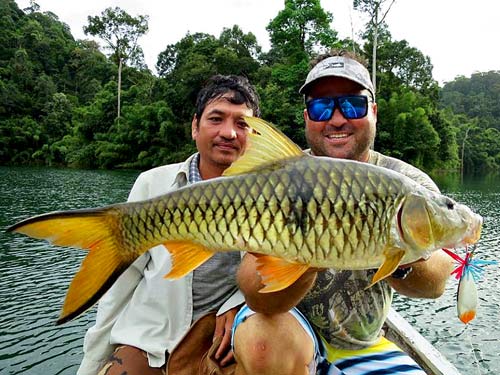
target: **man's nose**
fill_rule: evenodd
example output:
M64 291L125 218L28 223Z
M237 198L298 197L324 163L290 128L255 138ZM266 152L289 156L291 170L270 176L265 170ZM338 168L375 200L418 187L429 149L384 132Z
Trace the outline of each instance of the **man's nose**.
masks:
M232 139L236 138L237 135L235 127L236 126L233 121L227 120L228 121L224 121L220 130L220 136L221 136L227 139Z
M338 108L335 108L333 114L331 118L327 123L327 124L332 126L339 127L343 125L347 122L346 118L344 116Z

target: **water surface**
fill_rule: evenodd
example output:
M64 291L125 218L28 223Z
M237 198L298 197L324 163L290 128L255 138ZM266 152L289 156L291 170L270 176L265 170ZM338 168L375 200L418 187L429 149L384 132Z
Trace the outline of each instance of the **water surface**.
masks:
M54 326L68 286L86 252L71 249L48 246L45 242L5 233L3 229L19 220L37 214L57 210L92 207L124 201L139 172L93 171L58 169L16 168L0 167L0 309L0 374L75 374L82 357L83 334L92 325L95 315L95 307L73 321L60 326ZM450 279L445 295L438 300L419 300L396 296L394 305L398 311L455 364L463 374L500 374L500 364L498 360L498 343L500 339L500 299L498 291L500 266L488 268L478 288L480 301L478 317L466 327L457 319L455 298L457 281ZM467 204L485 217L483 235L477 250L483 259L497 259L500 248L500 179L494 177L468 179L462 182L454 176L436 177L437 183L443 191L457 200Z

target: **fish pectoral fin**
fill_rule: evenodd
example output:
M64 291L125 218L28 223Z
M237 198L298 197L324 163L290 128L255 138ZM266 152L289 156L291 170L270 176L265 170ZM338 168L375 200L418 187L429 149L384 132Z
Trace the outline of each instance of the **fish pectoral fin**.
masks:
M250 128L246 149L242 156L237 159L231 166L224 171L223 176L238 175L260 169L261 166L266 165L271 166L275 164L277 169L279 165L278 161L299 157L303 157L306 155L297 145L278 129L274 126L259 118L245 116L244 118Z
M367 288L371 287L379 281L383 280L389 276L396 270L405 254L405 250L394 248L386 252L386 258L383 264L379 268L373 277L371 283Z
M163 244L171 255L171 264L172 264L170 272L163 277L171 279L181 278L202 264L213 256L214 252L203 246L190 241L169 241Z
M261 293L267 293L279 291L286 288L292 284L301 276L306 272L309 267L308 265L296 263L292 263L280 258L267 255L262 255L257 257L256 261L257 265L257 270L261 277L264 287L258 291Z

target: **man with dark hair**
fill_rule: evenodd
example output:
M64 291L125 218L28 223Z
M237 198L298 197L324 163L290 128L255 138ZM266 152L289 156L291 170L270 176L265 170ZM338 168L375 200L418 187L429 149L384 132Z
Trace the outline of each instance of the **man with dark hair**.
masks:
M243 302L243 297L238 289L235 276L241 257L237 252L218 253L204 264L184 277L177 280L164 279L170 268L170 255L163 245L151 249L133 263L120 277L99 303L95 325L88 330L84 344L84 358L78 372L79 375L113 374L144 375L165 373L166 359L175 351L186 350L184 342L194 336L190 326L200 327L199 321L207 322L198 333L203 334L210 348L210 359L222 367L234 361L230 345L231 327L238 308ZM221 176L224 170L244 152L247 138L247 125L242 116L260 116L259 99L255 90L244 77L219 75L211 78L199 93L192 122L192 137L199 151L183 162L159 167L142 173L137 179L129 195L129 201L138 201L155 197L189 184ZM204 321L206 312L217 311L216 318ZM195 337L198 350L203 344ZM194 348L187 348L188 358Z
M367 289L376 270L327 270L310 269L291 286L279 292L258 293L263 286L257 271L257 258L251 254L245 254L238 272L238 283L247 303L237 314L233 328L233 348L238 365L237 374L341 374L350 375L373 374L425 374L415 362L395 345L381 336L381 328L386 318L392 301L393 289L410 297L436 298L442 294L453 265L451 259L439 250L425 260L401 267L389 277ZM377 107L373 86L367 69L354 55L334 52L315 60L300 93L304 95L306 107L304 114L306 138L312 155L356 160L395 170L413 179L429 189L438 191L437 186L425 173L400 160L385 156L370 149L376 133Z

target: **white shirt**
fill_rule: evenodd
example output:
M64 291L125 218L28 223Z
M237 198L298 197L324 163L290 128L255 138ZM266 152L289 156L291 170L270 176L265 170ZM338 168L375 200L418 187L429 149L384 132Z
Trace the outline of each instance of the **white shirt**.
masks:
M99 302L95 324L87 332L83 344L84 356L77 375L95 375L101 366L105 363L117 344L131 345L147 352L150 367L161 367L166 361L165 351L171 352L191 326L193 312L192 289L192 272L180 279L170 280L164 278L171 266L169 253L163 245L151 249L140 257L123 273ZM184 162L158 167L142 173L137 179L129 195L128 201L139 201L155 197L177 189L188 184L189 166L193 155ZM244 302L244 298L240 291L236 291L222 306L217 313L217 316Z

